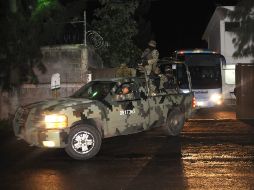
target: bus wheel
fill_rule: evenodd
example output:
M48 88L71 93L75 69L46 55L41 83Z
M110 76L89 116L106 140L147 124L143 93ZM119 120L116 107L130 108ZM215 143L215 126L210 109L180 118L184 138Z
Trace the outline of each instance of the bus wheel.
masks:
M172 136L176 136L180 134L184 125L185 119L184 113L177 107L170 111L170 113L168 115L165 128L166 128L167 132L168 135Z
M68 143L65 149L65 150L69 156L75 159L80 160L86 160L93 157L94 156L99 152L101 144L101 136L98 130L94 127L90 125L84 124L85 125L80 125L75 127L71 129L68 138Z

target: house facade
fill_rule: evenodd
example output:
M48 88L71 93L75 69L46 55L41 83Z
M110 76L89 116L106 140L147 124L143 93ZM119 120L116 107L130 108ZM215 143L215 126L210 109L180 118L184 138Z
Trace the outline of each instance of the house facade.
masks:
M230 102L236 98L233 93L235 86L235 65L238 63L249 63L253 61L253 57L245 57L237 59L233 57L233 54L236 50L232 41L235 36L232 30L236 27L240 27L240 23L233 22L229 19L227 15L228 11L234 10L234 6L218 6L215 10L209 22L203 35L202 39L207 41L208 48L214 51L218 52L224 56L226 60L226 65L222 65L222 90L223 96L226 101Z

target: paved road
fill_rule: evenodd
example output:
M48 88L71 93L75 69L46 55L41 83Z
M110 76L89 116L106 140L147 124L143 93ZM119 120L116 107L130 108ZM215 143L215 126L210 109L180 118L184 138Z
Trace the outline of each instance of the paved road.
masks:
M57 190L77 190L81 189L92 190L116 189L121 190L130 190L135 189L139 190L176 189L201 189L210 190L224 189L237 190L254 189L254 125L236 120L233 108L220 108L222 109L199 110L185 125L180 137L169 137L165 136L161 128L146 132L133 135L119 137L103 140L102 149L96 157L87 161L79 161L73 160L67 156L63 150L54 149L48 150L27 146L27 144L12 137L6 138L0 144L1 155L0 158L0 189L21 189L44 190L48 189Z
M193 114L192 118L191 116L191 120L226 120L236 120L236 115L235 110L236 110L235 106L231 105L233 106L224 106L213 108L208 108L210 109L204 108L198 109L195 114Z

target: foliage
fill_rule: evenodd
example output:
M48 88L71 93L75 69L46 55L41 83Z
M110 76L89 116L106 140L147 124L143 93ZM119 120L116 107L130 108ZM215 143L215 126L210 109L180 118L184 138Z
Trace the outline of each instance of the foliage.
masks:
M234 11L230 11L228 14L229 18L234 22L238 22L240 23L240 27L236 28L233 32L236 36L237 37L233 38L233 43L236 48L236 50L233 55L235 57L241 57L254 56L254 1L252 0L242 0L236 6Z
M57 0L8 0L0 2L0 22L1 26L0 35L0 89L8 90L13 87L19 87L23 82L38 83L37 78L32 69L37 68L43 72L47 71L41 61L42 56L41 54L40 47L44 45L51 45L56 44L56 41L61 39L65 22L77 16L85 8L86 0L78 0L70 2L65 0L65 5ZM13 11L9 7L17 7Z
M57 38L59 38L62 36L65 19L65 7L64 7L60 4L59 4L57 0L39 0L37 5L35 9L33 10L32 15L30 19L31 25L31 31L38 41L39 46L46 45L53 45L56 43L56 39L61 40Z
M140 0L139 3L139 4L135 12L135 20L137 21L138 27L138 32L134 39L136 44L139 48L144 49L147 47L147 43L152 39L153 39L153 35L151 31L151 21L148 19L149 15L149 11L151 7L151 0Z
M0 50L0 72L1 82L0 86L4 89L8 89L12 86L18 86L24 81L28 80L29 76L34 81L34 76L31 68L37 64L37 66L40 66L36 60L41 55L35 51L39 48L34 44L34 39L29 33L30 24L28 19L23 13L23 9L19 8L20 12L12 12L9 8L9 1L5 1L0 8L2 8L1 12L4 10L3 14L1 14L0 22L3 29L0 32L0 41L1 45Z
M140 51L134 43L133 38L137 33L137 25L134 19L134 12L138 5L137 0L121 2L119 2L112 0L99 0L101 7L96 10L95 13L96 19L93 20L92 23L93 30L95 30L102 35L104 40L108 43L108 46L104 46L98 50L104 62L104 66L113 67L118 67L121 63L125 63L130 66L133 66L140 55Z
M0 51L0 73L1 81L0 86L3 90L7 90L13 87L17 87L26 82L37 83L37 78L34 73L33 68L37 68L43 72L45 72L45 68L41 61L41 56L40 47L42 43L43 39L45 35L45 24L47 21L46 17L44 17L43 23L37 23L38 19L41 12L48 10L47 6L51 6L53 1L49 2L43 6L38 5L34 10L30 6L28 1L7 1L1 2L1 9L0 22L3 30L0 31L0 44L1 42ZM16 10L12 10L9 8L11 4L8 3L14 3L17 8ZM49 12L53 12L50 9ZM44 30L40 30L43 28Z

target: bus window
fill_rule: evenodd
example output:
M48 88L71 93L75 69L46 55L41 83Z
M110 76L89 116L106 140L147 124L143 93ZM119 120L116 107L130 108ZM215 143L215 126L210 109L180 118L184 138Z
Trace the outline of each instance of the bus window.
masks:
M174 55L174 59L178 61L183 61L187 67L189 71L192 86L191 87L196 99L198 107L212 107L217 105L221 105L222 101L222 79L221 66L225 65L225 58L221 54L207 50L201 50L194 49L192 50L183 50L175 51ZM178 70L178 78L181 92L182 91L188 90L188 86L186 86L188 78L182 74L186 73L182 64L178 66L183 68Z
M221 70L220 65L221 61L219 56L212 54L187 54L179 56L181 57L179 58L184 59L185 62L188 67L190 73L192 84L192 88L195 89L206 89L221 88Z
M177 77L180 90L181 89L189 89L189 85L188 78L186 70L186 66L183 64L178 64L177 67Z
M189 68L190 73L192 81L192 87L198 89L205 89L216 88L220 88L221 86L221 78L220 69L219 65L215 66L194 66L190 65Z

